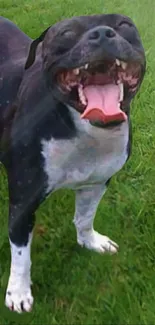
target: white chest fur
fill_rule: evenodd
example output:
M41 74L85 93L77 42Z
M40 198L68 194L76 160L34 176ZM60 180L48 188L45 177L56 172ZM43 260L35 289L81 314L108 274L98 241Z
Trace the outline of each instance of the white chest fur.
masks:
M44 159L44 170L48 178L47 193L55 189L63 187L69 187L74 189L78 187L85 186L94 183L105 182L113 175L122 168L127 158L127 148L129 133L128 122L124 122L119 126L108 129L98 128L91 126L89 122L85 120L81 121L78 113L74 112L74 116L79 135L75 138L70 140L56 140L52 138L48 141L42 140L42 152Z

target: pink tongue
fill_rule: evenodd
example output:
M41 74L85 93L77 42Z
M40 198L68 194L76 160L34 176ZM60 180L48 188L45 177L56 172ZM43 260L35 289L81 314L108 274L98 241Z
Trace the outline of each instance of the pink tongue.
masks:
M81 118L92 120L99 120L105 122L103 123L108 123L114 121L123 121L127 119L127 117L125 113L120 109L119 99L120 95L120 90L118 85L110 84L103 86L99 85L95 86L88 86L84 88L84 93L88 103L86 108L82 115L81 114Z

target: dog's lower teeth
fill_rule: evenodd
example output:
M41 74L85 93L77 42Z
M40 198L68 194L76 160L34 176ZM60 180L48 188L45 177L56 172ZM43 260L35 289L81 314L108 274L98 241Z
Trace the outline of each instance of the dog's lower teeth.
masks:
M79 84L78 90L79 98L82 104L85 105L87 104L85 96L83 91L83 87L80 85Z
M119 86L120 91L120 95L119 102L122 102L123 101L124 93L124 87L123 83L120 83Z
M85 64L85 69L88 69L88 64L89 63Z

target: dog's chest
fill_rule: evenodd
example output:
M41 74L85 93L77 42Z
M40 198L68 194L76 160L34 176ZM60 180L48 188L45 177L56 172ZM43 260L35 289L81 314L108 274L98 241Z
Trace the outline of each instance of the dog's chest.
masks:
M102 129L96 128L86 123L82 123L84 124L76 138L69 140L56 140L52 138L48 141L43 140L42 143L44 162L43 168L47 176L47 192L61 187L78 188L82 186L86 186L90 184L102 182L104 183L118 171L121 169L127 159L128 132L128 123L124 122L121 126L110 129Z

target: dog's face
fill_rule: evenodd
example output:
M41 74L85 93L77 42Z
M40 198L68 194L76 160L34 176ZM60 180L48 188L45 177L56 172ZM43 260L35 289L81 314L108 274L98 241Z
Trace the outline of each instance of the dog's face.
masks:
M97 121L102 122L105 126L116 121L121 122L126 119L127 110L131 100L137 92L143 78L145 70L145 58L144 51L137 29L131 20L126 16L114 15L101 15L77 17L57 23L42 34L40 38L36 40L32 43L26 66L30 66L34 62L36 46L39 42L43 40L42 50L43 68L44 74L51 92L58 100L64 102L77 110L83 118L86 118L93 122Z

